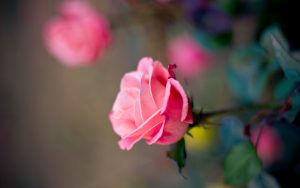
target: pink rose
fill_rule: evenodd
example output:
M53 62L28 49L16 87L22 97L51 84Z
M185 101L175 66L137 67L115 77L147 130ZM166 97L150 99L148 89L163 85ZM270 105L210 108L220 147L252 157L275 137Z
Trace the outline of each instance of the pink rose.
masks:
M60 8L60 15L54 18L48 22L45 28L44 36L49 52L52 54L64 64L71 67L94 63L97 58L102 55L111 42L111 32L107 20L99 14L85 1L70 1L62 4Z
M164 145L174 143L178 141L183 137L192 121L192 116L191 107L187 96L184 90L178 81L173 78L171 78L168 72L159 61L154 61L150 58L144 58L140 60L137 70L125 74L121 81L120 91L113 106L112 111L109 116L110 120L112 123L114 131L121 137L119 144L120 148L124 150L130 150L136 142L142 139L146 139L148 144L160 144Z
M178 68L178 71L184 76L188 78L190 78L194 77L200 73L201 71L206 70L206 68L212 64L213 58L212 54L206 49L204 48L194 39L188 36L182 36L175 39L169 43L167 50L167 55L169 60L172 64L176 64Z
M284 151L284 147L282 141L280 137L275 129L269 126L265 125L261 133L258 144L257 149L258 154L261 159L266 166L267 166L279 160L283 157ZM259 136L261 127L259 127L263 125L259 125L254 131L251 137L252 143L256 144L258 136Z

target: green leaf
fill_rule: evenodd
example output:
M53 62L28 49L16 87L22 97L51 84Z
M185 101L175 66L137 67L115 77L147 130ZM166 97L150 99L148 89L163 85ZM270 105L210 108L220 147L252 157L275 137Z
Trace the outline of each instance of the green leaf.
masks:
M275 37L280 43L284 49L288 49L289 47L288 43L284 37L278 26L271 26L263 33L261 38L260 41L261 46L266 50L273 56L273 50L272 37Z
M295 82L300 81L300 62L299 51L297 52L291 53L289 50L289 45L287 41L280 30L277 26L273 26L268 29L264 33L261 38L260 42L263 48L267 50L270 56L278 62L283 70L287 78Z
M248 47L236 50L230 58L230 62L227 73L228 73L228 78L229 84L234 94L239 98L241 102L248 103L258 102L260 100L268 81L269 77L278 69L278 65L270 60L269 62L267 55L263 49L257 45L252 45Z
M291 93L295 87L295 82L292 81L284 77L284 78L281 79L276 86L274 92L275 99L278 100L286 99Z
M254 179L249 183L248 188L280 188L280 187L275 178L274 178L270 175L266 173L263 172Z
M274 53L275 57L281 66L287 78L295 82L300 81L300 63L299 59L297 59L289 53L287 48L286 48L285 44L282 44L282 40L277 38L275 34L274 36L273 33L271 37Z
M187 156L186 152L185 141L183 137L180 141L175 144L171 145L171 147L170 151L167 152L167 156L175 161L177 164L179 172L181 173L183 167L185 167L186 158Z
M250 141L246 141L237 145L231 149L231 150L225 158L224 165L224 175L225 183L226 183L237 186L242 186L246 185L246 184L260 173L262 168L262 164L259 158L256 153L255 149L253 145Z

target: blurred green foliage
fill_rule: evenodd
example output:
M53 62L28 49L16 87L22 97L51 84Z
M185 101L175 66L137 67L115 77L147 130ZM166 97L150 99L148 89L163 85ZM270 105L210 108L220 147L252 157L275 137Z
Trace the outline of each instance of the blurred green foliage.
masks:
M259 174L262 169L262 164L256 153L256 150L252 143L248 141L245 141L233 147L229 153L226 157L224 163L224 174L225 182L234 185L238 186L242 186L247 185L248 182L252 179Z

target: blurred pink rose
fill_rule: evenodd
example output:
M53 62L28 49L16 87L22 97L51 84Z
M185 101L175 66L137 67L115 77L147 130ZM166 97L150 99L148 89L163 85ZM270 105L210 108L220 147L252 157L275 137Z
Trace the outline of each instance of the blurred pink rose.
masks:
M263 164L267 166L279 160L283 157L284 151L284 147L282 141L280 137L275 129L269 126L265 125L261 133L258 144L257 149L258 154L260 158L263 162ZM259 136L261 127L259 125L254 131L251 137L252 143L256 144L258 136Z
M178 67L178 71L184 76L188 78L192 78L199 74L202 71L212 64L213 60L213 56L212 55L208 50L204 48L194 39L188 36L182 36L175 39L169 43L167 51L167 55L169 59L169 60L172 64L176 64Z
M108 22L103 16L99 14L85 1L76 1L69 1L62 4L60 8L60 15L54 18L48 22L45 28L44 36L49 52L51 53L64 64L71 67L94 63L97 58L102 55L111 42L111 33Z
M173 78L171 78L166 68L158 61L154 61L150 58L144 58L140 60L137 70L128 73L124 75L121 82L120 91L113 106L112 111L109 116L113 126L114 131L121 137L121 141L119 143L120 148L124 150L130 150L136 142L142 139L146 139L148 144L171 144L180 140L186 132L190 123L192 123L192 116L191 107L186 94L179 82Z

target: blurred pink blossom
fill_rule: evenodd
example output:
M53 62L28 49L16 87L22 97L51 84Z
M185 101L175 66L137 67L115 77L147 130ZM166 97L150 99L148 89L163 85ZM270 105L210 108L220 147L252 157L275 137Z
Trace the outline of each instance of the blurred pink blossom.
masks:
M186 36L181 36L177 38L170 42L167 48L167 55L169 60L172 64L176 64L178 68L178 71L184 76L188 78L192 78L208 68L213 62L213 56L211 52L203 47L194 39L190 37L185 35Z
M74 0L63 3L60 7L59 15L50 20L46 25L44 32L44 36L49 52L64 64L71 67L75 67L95 63L97 58L103 55L104 51L107 49L111 42L111 32L107 20L85 1Z
M263 164L267 166L279 160L283 157L284 153L284 148L283 143L281 139L276 130L272 127L266 125L262 128L262 132L260 126L255 129L251 137L252 143L256 144L258 136L260 135L259 141L257 147L257 151L260 158L263 162Z
M144 58L140 60L137 70L128 73L124 75L121 82L120 91L116 99L109 117L112 123L114 131L121 137L121 141L119 143L120 148L124 150L130 150L136 142L142 139L146 139L148 144L160 144L164 145L174 143L180 140L186 132L190 123L192 123L192 117L191 106L187 96L180 83L171 76L166 68L158 61L154 61L150 58Z

